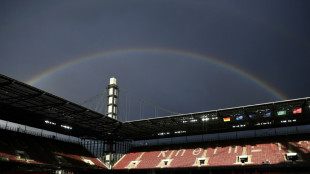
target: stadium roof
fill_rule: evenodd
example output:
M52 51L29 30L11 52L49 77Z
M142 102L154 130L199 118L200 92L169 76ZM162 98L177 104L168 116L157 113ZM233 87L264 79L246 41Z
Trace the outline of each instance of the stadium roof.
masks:
M1 107L0 114L0 119L9 121L34 127L80 137L84 137L105 138L110 136L120 124L120 122L101 114L51 94L26 84L0 74L0 103Z
M119 134L125 137L131 138L134 140L140 140L156 138L164 138L212 133L227 132L231 132L235 131L257 129L279 127L298 125L305 125L310 123L310 98L303 98L298 99L252 105L210 111L179 115L133 121L124 122L120 130Z
M51 131L57 132L82 138L91 138L109 140L109 139L122 140L138 140L151 139L203 134L209 133L224 132L264 128L308 124L310 123L310 98L305 98L283 101L253 105L202 112L139 120L125 122L121 122L51 94L0 74L0 119Z

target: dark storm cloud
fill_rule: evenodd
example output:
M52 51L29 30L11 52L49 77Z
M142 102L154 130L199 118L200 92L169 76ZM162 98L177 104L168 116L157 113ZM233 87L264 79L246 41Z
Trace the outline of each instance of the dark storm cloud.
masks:
M215 58L239 68L255 76L284 94L289 98L296 98L310 96L307 88L310 84L307 78L309 72L310 25L308 21L310 10L309 1L194 1L95 1L71 1L3 0L0 4L0 72L4 74L23 81L27 81L51 68L77 58L100 52L142 47L153 48L165 48L197 53ZM36 86L60 96L79 103L103 91L110 76L118 77L120 87L134 95L160 106L179 112L192 112L273 101L278 99L256 83L220 66L186 56L178 56L165 53L125 53L121 55L113 55L72 66L51 76L40 82Z

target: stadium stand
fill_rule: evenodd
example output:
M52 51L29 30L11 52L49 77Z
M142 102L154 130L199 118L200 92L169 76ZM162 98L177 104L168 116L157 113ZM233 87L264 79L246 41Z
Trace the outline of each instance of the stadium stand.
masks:
M15 166L22 166L23 172L25 168L29 167L29 169L33 170L34 166L38 168L54 169L56 168L68 170L73 171L77 169L89 170L94 172L108 169L100 160L96 158L82 146L79 144L70 143L56 140L29 135L17 132L14 132L6 130L0 130L0 164L1 168L8 168L8 170L14 169L17 173L19 169Z
M0 173L17 174L23 173L40 174L52 173L57 174L108 173L114 174L134 173L165 174L182 173L237 174L303 174L310 173L310 138L309 134L310 112L310 98L304 98L216 110L123 122L99 113L13 79L0 74L0 118L3 124L0 125ZM79 140L74 142L68 141L57 135L65 135ZM11 130L10 125L16 126ZM47 130L48 134L42 135Z
M134 148L117 163L113 167L114 170L126 170L153 169L153 170L165 168L181 169L188 168L192 169L195 168L209 168L219 167L240 169L240 167L247 167L264 168L268 167L279 168L305 167L310 164L309 155L310 157L310 139L309 135L305 134L304 135L284 136L273 137L255 138L238 140L209 142L171 145L149 146Z

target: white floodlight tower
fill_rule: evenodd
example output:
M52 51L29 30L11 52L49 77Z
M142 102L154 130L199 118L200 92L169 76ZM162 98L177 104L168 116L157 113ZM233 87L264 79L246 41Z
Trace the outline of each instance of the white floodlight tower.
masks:
M117 85L117 79L113 77L111 78L110 79L110 83L111 84L107 85L107 96L106 115L109 117L117 120L118 108L118 102L119 88ZM116 151L115 153L116 148L114 148L114 146L116 147L116 142L112 140L108 140L107 143L107 153L105 157L107 159L105 159L110 168L111 168L114 162L115 155Z
M110 79L110 83L107 87L108 94L107 97L108 102L107 103L107 107L106 112L107 116L117 120L118 106L118 99L119 89L117 85L117 79L113 77L111 78Z

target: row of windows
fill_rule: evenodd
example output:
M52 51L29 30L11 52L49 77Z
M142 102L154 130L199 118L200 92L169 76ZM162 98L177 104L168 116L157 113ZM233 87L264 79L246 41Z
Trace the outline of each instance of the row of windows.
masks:
M250 111L246 111L248 115L245 115L242 110L238 113L221 113L221 112L218 114L217 112L204 114L194 117L185 117L181 119L181 123L187 123L185 124L192 123L197 123L201 121L204 122L216 121L221 120L224 122L238 121L245 120L245 118L253 119L260 118L268 118L273 116L273 111L276 117L277 116L284 116L299 115L303 113L303 111L302 107L288 107L286 108L282 108L278 109L275 111L271 109L259 109Z
M273 112L269 109L264 109L266 110L258 110L248 115L250 119L254 119L258 117L262 117L265 118L271 117L272 113ZM296 108L293 108L291 113L290 113L286 110L285 109L276 111L276 116L285 116L290 114L295 115L301 114L302 112L302 108L300 107ZM243 120L245 118L244 115L240 114L235 114L223 118L224 123L225 122L229 122L233 120L238 121Z

